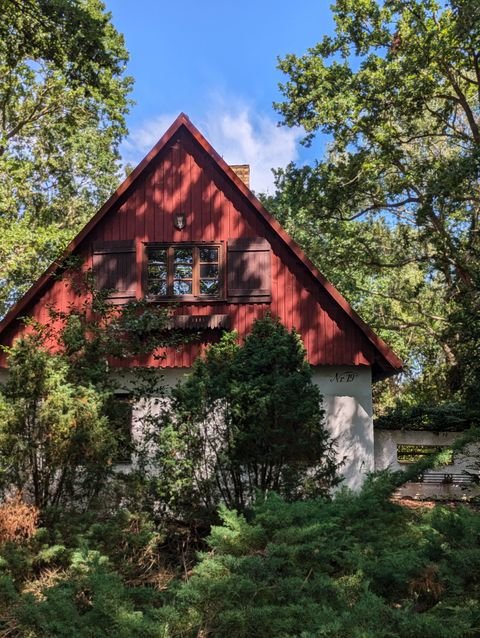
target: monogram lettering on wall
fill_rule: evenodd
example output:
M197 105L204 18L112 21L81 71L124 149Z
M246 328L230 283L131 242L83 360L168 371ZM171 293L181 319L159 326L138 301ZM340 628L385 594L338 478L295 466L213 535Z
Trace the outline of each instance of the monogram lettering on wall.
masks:
M350 371L346 371L342 372L336 372L334 376L329 379L331 383L337 382L338 383L350 383L354 381L358 377L358 373Z

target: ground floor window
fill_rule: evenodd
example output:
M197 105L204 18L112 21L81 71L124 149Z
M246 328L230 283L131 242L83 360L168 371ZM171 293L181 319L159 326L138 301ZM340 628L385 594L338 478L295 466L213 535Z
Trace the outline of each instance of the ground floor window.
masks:
M130 464L132 460L133 445L132 430L133 404L131 394L116 394L112 396L107 405L107 417L117 440L117 453L114 462L120 464Z

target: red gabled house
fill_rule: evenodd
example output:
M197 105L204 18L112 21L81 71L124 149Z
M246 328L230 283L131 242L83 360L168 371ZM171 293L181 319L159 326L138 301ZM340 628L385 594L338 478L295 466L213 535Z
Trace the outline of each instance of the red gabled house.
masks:
M154 303L174 302L178 325L205 329L205 342L213 330L236 329L242 337L248 333L253 321L268 311L279 317L288 328L296 328L302 338L325 400L329 426L339 443L339 455L348 457L345 468L347 483L355 487L365 472L373 469L373 440L371 382L399 372L402 363L388 346L366 325L334 287L316 269L296 244L270 215L233 169L229 167L185 115L181 114L150 152L70 244L65 254L78 256L85 271L93 270L97 286L115 290L111 297L120 304L134 298L145 298ZM62 259L51 266L0 323L0 341L7 346L26 329L21 319L29 315L42 323L48 321L50 306L66 311L71 304L82 302L56 274ZM159 366L175 375L190 367L203 348L202 344L193 343L167 350L163 359L150 359L146 364ZM4 354L0 357L0 366L6 366Z

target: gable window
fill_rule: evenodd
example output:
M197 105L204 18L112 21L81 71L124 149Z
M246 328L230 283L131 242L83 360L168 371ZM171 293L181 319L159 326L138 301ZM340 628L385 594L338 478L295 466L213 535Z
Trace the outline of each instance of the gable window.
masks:
M222 298L222 286L223 276L221 244L195 244L155 245L149 244L147 248L147 278L146 287L148 296L152 298Z

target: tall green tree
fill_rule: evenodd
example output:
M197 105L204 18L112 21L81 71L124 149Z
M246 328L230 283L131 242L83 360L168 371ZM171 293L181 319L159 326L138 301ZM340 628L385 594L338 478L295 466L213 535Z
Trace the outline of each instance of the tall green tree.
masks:
M118 182L118 144L126 131L124 118L128 110L131 79L124 75L128 58L123 39L111 23L111 17L100 0L0 0L0 180L0 259L2 266L0 281L0 317L58 254Z
M318 131L330 136L331 142L324 158L308 169L291 168L279 176L280 184L299 184L308 200L308 217L336 223L336 229L356 228L365 255L359 261L360 265L370 262L379 273L395 273L389 281L407 284L390 297L399 301L402 311L418 316L419 329L433 338L430 342L450 369L466 363L460 353L467 324L464 309L478 313L480 199L479 165L480 153L480 5L474 0L449 0L443 4L433 0L337 0L332 8L336 26L334 36L326 36L303 56L287 55L279 65L289 78L282 88L285 100L277 106L286 125L302 125L307 132L306 144ZM380 224L391 237L380 247L375 239ZM408 284L411 272L417 280L416 288ZM375 247L373 261L368 245Z

